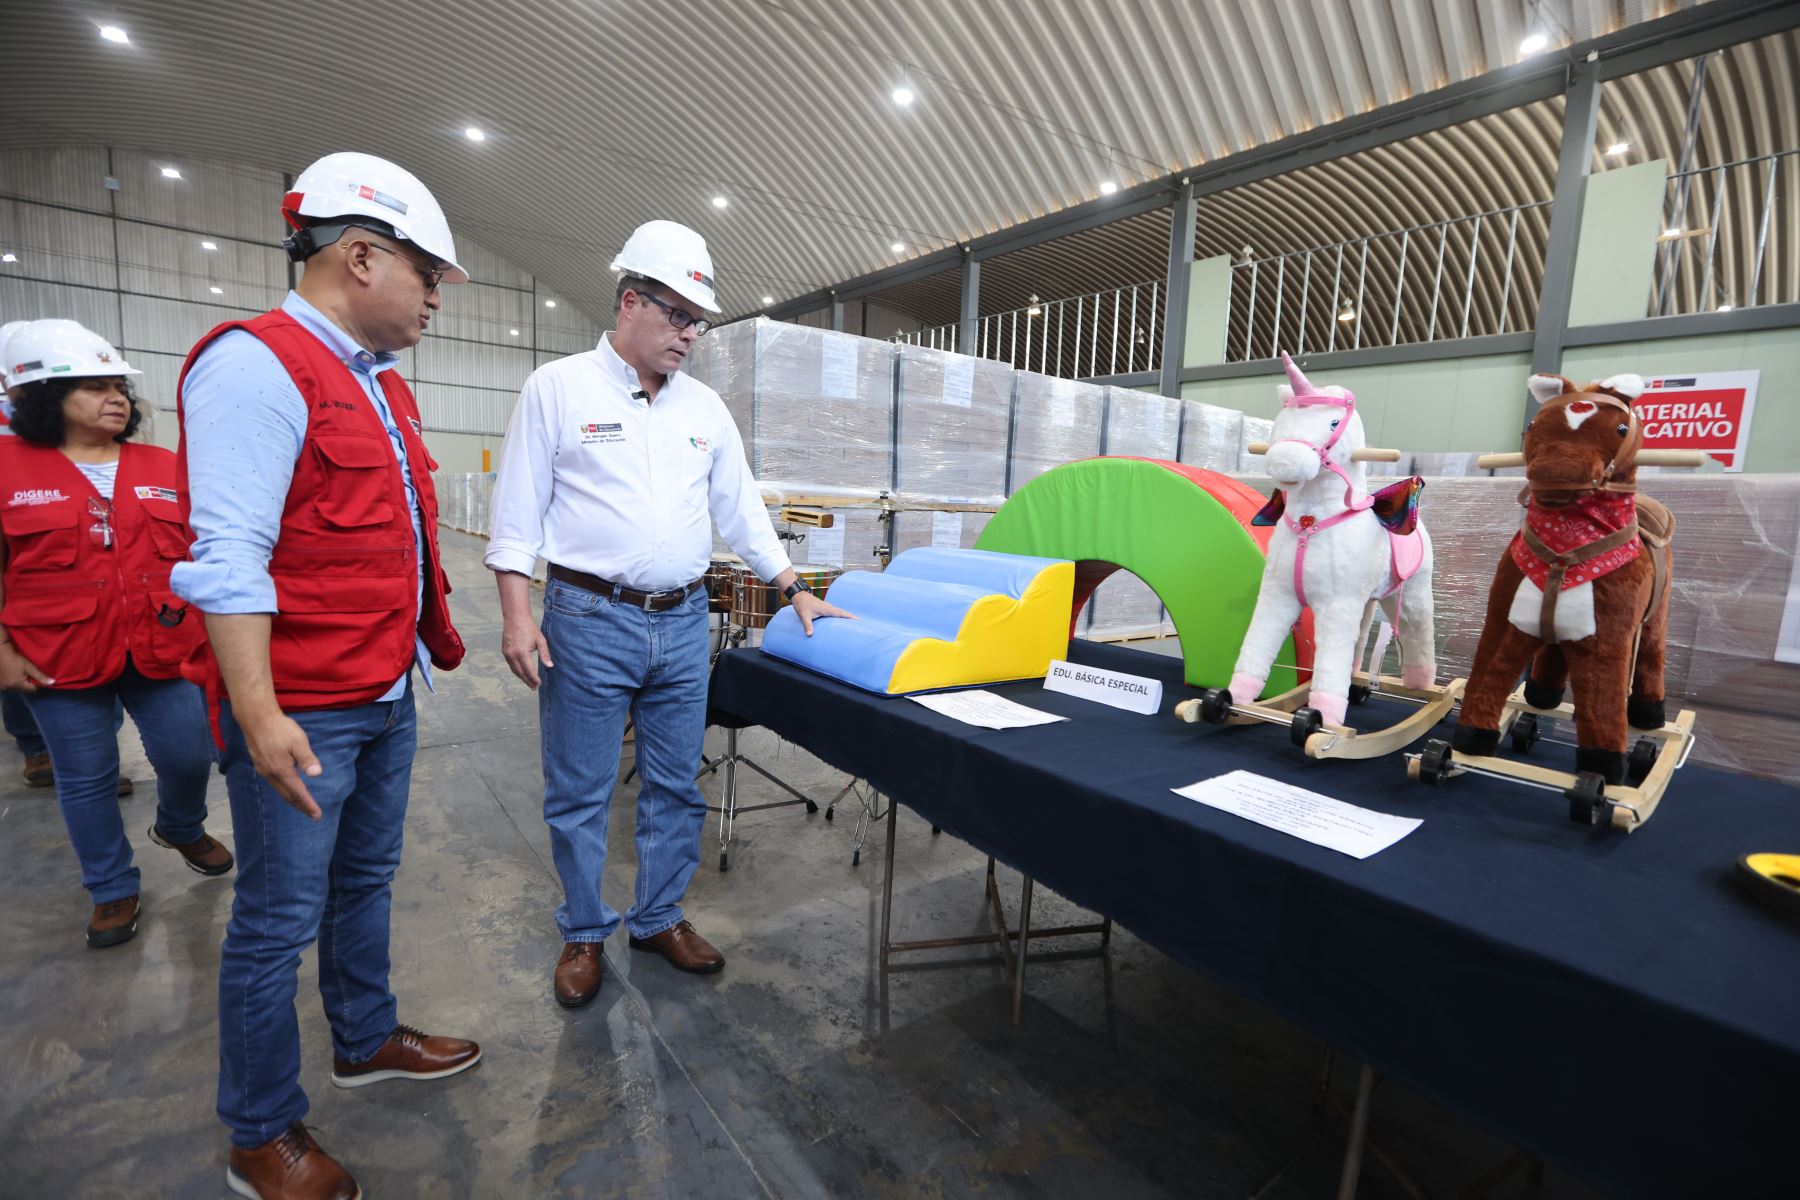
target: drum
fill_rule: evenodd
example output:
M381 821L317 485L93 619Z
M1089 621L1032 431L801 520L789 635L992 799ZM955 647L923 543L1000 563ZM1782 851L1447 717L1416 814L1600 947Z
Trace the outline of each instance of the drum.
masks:
M756 578L747 567L740 564L733 568L730 584L730 623L749 629L764 629L784 602L776 588ZM797 567L795 575L819 596L825 596L831 584L842 572L840 568L822 567Z
M734 558L718 557L713 559L703 578L709 600L708 607L710 612L725 613L730 612L733 589L734 572L743 568L742 561Z
M773 585L762 582L745 565L739 564L732 568L730 581L729 618L732 624L748 629L761 629L766 627L781 604L780 595Z
M826 595L831 584L842 572L842 568L802 566L796 568L796 574L800 581L805 583L818 596L822 598Z

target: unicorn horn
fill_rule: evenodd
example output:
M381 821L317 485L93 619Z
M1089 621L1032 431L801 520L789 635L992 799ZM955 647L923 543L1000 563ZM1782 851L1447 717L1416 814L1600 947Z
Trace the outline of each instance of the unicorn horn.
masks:
M1310 395L1316 391L1286 352L1281 352L1281 360L1295 395Z

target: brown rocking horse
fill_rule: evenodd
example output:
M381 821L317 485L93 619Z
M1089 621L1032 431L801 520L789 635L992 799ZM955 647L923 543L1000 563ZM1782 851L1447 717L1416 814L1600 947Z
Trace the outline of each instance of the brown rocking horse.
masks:
M1621 375L1580 387L1559 376L1534 375L1528 385L1540 408L1524 435L1524 455L1485 455L1482 466L1526 466L1525 519L1496 570L1484 624L1451 744L1430 744L1409 771L1430 783L1465 769L1565 787L1573 818L1592 824L1615 823L1607 788L1635 788L1622 824L1628 830L1647 818L1689 738L1692 716L1684 712L1680 727L1665 726L1664 673L1673 517L1659 502L1637 495L1638 465L1700 465L1698 453L1642 450L1642 426L1631 406L1645 386L1636 375ZM1574 717L1578 742L1574 777L1494 758L1503 732L1512 731L1514 749L1527 749L1536 738L1536 712ZM1659 734L1628 752L1629 727ZM1513 687L1529 661L1532 669L1522 690ZM1563 704L1565 684L1576 694L1573 710Z

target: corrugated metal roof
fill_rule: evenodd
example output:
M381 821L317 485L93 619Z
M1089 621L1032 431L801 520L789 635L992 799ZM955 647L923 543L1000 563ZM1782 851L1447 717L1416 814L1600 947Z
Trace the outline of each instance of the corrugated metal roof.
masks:
M120 145L292 171L324 152L355 147L397 159L429 182L457 225L596 315L611 307L610 255L642 219L682 219L708 235L728 315L759 306L1086 201L1110 178L1123 187L1299 133L1510 64L1533 29L1560 46L1690 6L1687 0L1140 0L1134 2L963 0L848 5L829 0L693 0L680 6L597 3L497 6L470 0L442 0L429 8L342 0L222 5L213 0L116 0L105 15L131 32L130 47L103 42L83 10L48 0L11 0L0 14L0 43L10 48L0 106L0 146ZM1429 170L1419 185L1469 197L1547 193L1547 178L1470 178L1452 138L1436 153L1395 150ZM1360 211L1342 203L1307 212L1258 203L1246 188L1270 243L1331 236L1329 217ZM1528 139L1535 164L1555 121L1522 116L1493 126L1496 145ZM1342 181L1375 206L1406 197L1373 175ZM1098 236L1124 247L1154 223ZM900 110L888 93L904 80L919 98ZM995 266L991 286L1006 294L1012 268ZM1147 256L1140 278L1161 274L1161 250ZM1407 223L1406 215L1387 209L1377 228ZM490 135L478 146L460 134L470 124Z

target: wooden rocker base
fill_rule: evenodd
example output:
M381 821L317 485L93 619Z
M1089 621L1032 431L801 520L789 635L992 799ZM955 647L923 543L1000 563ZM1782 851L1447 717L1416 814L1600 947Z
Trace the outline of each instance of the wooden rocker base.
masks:
M1182 721L1234 725L1265 723L1289 727L1291 740L1312 759L1371 759L1399 751L1415 742L1451 712L1462 695L1466 680L1460 678L1424 689L1407 688L1398 676L1353 674L1352 699L1376 695L1419 705L1417 711L1389 727L1360 732L1347 726L1323 723L1317 710L1302 706L1312 687L1309 682L1262 701L1234 703L1223 689L1209 689L1204 696L1179 703L1174 712Z
M1664 795L1675 771L1684 764L1694 741L1695 713L1685 709L1659 730L1636 731L1627 777L1636 781L1627 785L1607 785L1597 773L1560 771L1514 759L1461 753L1442 740L1429 741L1420 753L1407 755L1408 778L1436 785L1463 773L1474 773L1560 793L1569 801L1569 816L1574 823L1632 832L1650 819ZM1574 719L1573 705L1566 702L1554 709L1538 709L1525 702L1523 684L1508 698L1500 729L1518 753L1525 754L1538 739L1538 721L1547 718Z

